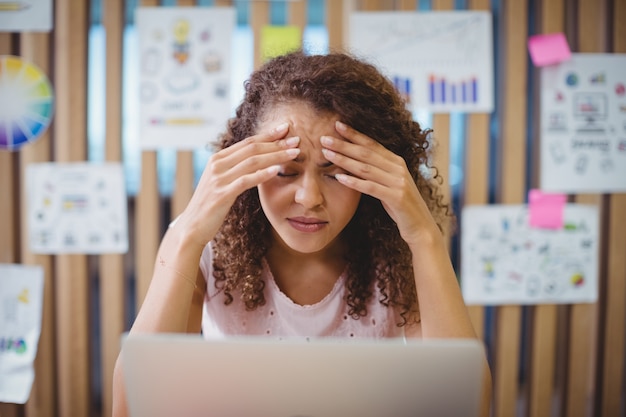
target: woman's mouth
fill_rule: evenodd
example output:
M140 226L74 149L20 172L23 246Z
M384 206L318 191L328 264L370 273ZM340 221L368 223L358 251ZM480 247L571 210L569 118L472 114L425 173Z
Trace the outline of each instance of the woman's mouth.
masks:
M320 230L326 226L328 222L315 218L299 217L289 218L287 219L289 223L292 227L298 231L308 233L316 232Z

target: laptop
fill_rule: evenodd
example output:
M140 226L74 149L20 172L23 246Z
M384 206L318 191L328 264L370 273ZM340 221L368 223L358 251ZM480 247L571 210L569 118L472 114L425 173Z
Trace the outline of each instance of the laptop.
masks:
M190 416L237 417L408 417L427 416L444 417L453 416L474 417L478 415L483 368L483 346L478 340L445 339L410 341L399 339L368 340L318 339L273 339L266 337L241 337L207 340L198 335L170 334L124 335L122 342L122 358L130 417Z

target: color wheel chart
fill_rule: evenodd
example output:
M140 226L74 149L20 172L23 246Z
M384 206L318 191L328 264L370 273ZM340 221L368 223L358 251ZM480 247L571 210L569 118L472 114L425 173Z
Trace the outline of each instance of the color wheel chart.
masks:
M47 77L40 69L18 57L5 55L0 57L0 149L15 150L28 143L35 141L45 132L51 121L53 110L53 92Z

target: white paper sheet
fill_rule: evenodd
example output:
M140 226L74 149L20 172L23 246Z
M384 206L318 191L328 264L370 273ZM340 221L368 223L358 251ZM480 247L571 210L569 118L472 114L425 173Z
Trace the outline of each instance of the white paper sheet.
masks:
M23 404L29 399L34 377L33 363L35 359L41 330L44 273L42 267L11 264L0 264L0 402Z
M231 115L230 90L232 41L236 19L235 8L215 7L139 7L136 13L136 21L139 34L140 84L140 128L141 146L145 149L168 148L193 150L205 147L226 130L226 122Z
M541 72L541 188L548 191L571 193L605 193L626 191L626 54L572 54L572 59L553 66L544 67Z
M390 12L355 12L350 15L349 44L352 51L379 67L395 84L413 109L431 111L436 113L461 112L491 112L493 108L493 83L492 19L490 11L466 11Z
M98 254L103 253L125 253L128 249L127 205L122 165L118 163L91 164L87 163L42 163L27 165L28 215L29 241L31 250L35 253L53 254L70 253Z
M530 228L527 205L502 205L468 206L462 211L461 228L461 286L466 303L482 305L562 303L581 303L596 302L598 294L598 212L595 206L572 204L566 204L564 211L564 226L561 230Z
M50 32L53 26L52 9L53 4L52 0L0 0L0 32Z

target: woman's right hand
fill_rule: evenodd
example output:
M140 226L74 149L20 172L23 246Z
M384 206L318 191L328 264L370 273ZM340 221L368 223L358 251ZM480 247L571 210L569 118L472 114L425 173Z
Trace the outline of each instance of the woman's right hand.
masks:
M189 203L176 222L176 229L183 231L192 239L203 247L214 237L238 195L245 191L274 177L277 173L280 165L296 158L300 152L299 147L300 137L287 137L289 123L282 123L269 132L259 133L213 154L207 164Z

